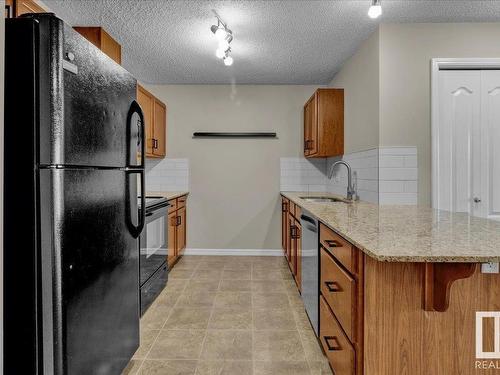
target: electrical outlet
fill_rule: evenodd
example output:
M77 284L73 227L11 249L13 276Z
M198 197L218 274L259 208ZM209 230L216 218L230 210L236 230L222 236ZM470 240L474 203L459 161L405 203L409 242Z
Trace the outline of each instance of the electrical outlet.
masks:
M499 263L497 262L490 262L486 263L482 263L481 266L481 272L484 273L499 273Z

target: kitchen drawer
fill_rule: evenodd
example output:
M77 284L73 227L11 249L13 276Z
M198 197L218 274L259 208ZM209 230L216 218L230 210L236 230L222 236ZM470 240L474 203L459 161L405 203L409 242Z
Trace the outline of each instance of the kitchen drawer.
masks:
M168 211L170 213L176 211L178 207L177 206L177 199L172 199L168 201L170 205Z
M328 305L323 297L320 295L320 341L328 359L334 371L335 375L355 375L355 360L356 354L354 348L345 335L337 321L329 309Z
M178 198L177 199L177 208L179 209L186 206L186 204L187 196L182 196Z
M293 216L295 217L295 213L296 205L294 202L290 201L289 204L289 213Z
M356 281L336 263L333 258L325 249L321 248L320 253L320 263L321 267L320 274L320 289L322 294L325 299L351 341L354 341L353 335L355 331L356 317Z
M300 222L301 211L301 207L297 205L295 205L295 216L298 222L299 220Z
M357 249L354 248L354 246L344 239L322 224L320 226L320 241L324 248L336 258L347 270L353 274L357 272L356 265Z

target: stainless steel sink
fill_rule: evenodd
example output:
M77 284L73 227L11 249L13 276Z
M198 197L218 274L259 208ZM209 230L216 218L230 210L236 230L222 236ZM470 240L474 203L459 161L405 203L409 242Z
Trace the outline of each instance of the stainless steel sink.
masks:
M320 203L332 203L337 202L350 203L350 201L346 199L337 198L331 197L323 197L317 196L319 197L299 197L302 199L309 202Z

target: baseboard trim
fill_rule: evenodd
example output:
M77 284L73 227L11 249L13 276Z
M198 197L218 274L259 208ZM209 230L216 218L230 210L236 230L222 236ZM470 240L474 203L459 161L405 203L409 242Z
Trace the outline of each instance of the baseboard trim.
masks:
M225 256L223 255L232 256L283 256L283 251L280 249L207 249L199 248L195 249L191 248L190 250L189 248L185 250L184 255L196 255L219 256Z

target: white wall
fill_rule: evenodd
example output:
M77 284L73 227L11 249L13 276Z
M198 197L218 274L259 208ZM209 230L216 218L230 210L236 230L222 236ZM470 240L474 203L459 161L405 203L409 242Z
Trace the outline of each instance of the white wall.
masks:
M189 158L189 170L190 194L188 201L188 248L231 249L277 249L281 248L280 213L280 157L290 157L302 155L303 118L302 107L318 86L287 86L169 85L153 86L146 87L167 104L167 154L169 158ZM196 131L276 131L278 139L193 139L192 134Z
M329 85L345 89L345 145L346 153L377 147L416 146L418 157L418 189L407 187L412 195L418 190L418 204L430 205L431 197L431 139L430 116L430 62L432 58L459 57L500 57L500 23L415 23L411 24L381 24L377 32L372 35L344 65Z
M380 28L380 146L418 146L418 204L430 205L431 199L431 143L430 106L430 62L431 58L472 57L500 57L500 23L422 23L418 24L382 24Z
M377 30L362 44L354 55L346 61L340 71L334 77L329 86L339 88L344 88L344 103L345 107L344 120L344 128L345 138L344 143L345 153L350 153L372 149L379 146L379 34Z

